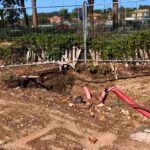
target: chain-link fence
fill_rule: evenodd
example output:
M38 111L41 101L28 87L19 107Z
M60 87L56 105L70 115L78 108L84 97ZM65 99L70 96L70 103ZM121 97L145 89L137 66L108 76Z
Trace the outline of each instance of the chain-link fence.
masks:
M13 39L13 36L18 36L26 34L33 32L42 33L55 33L69 32L73 33L76 32L80 34L82 31L82 24L81 20L82 16L82 11L81 6L76 7L74 6L49 6L45 7L36 7L37 13L37 24L38 28L36 29L33 24L32 8L31 7L23 8L2 8L0 9L1 13L0 20L0 37L2 40L6 38L11 39L11 36Z
M61 6L53 6L30 8L32 7L2 8L0 10L0 35L1 45L0 60L5 57L9 60L9 63L29 63L33 58L33 61L43 61L47 60L51 61L55 60L59 60L70 61L68 60L76 61L80 59L88 59L101 60L108 59L106 60L127 59L149 59L149 45L150 35L149 31L150 27L150 5L143 5L143 0L129 0L116 2L105 1L91 5L85 4L85 8L83 5ZM38 13L32 16L33 9ZM69 50L76 50L70 54ZM149 0L144 0L148 4ZM93 50L98 52L88 52ZM85 13L85 9L87 9L87 14ZM142 51L146 50L146 52Z
M9 8L1 9L0 32L0 37L1 43L8 43L8 55L11 55L8 59L12 60L8 63L28 63L32 61L53 61L60 60L65 61L78 59L82 49L83 44L82 13L82 6L76 5L72 6L52 6L42 7L30 8L32 7L24 8ZM36 9L36 17L36 21L32 14L32 9ZM6 50L1 50L1 60L5 54L3 51L7 51ZM68 52L74 50L75 56L71 53Z
M143 1L144 2L150 3L150 1L146 0L132 0L120 1L112 3L113 2L108 2L104 0L104 3L98 4L94 4L93 19L95 32L99 33L104 32L112 32L112 31L116 32L127 33L135 31L144 30L145 30L149 29L150 25L150 5L143 5Z
M137 60L150 60L150 48L148 42L150 39L150 4L148 0L131 0L121 1L123 0L112 2L104 0L102 3L95 4L90 6L94 9L92 13L90 11L88 18L88 35L89 41L88 46L89 50L93 51L98 51L98 54L93 52L93 60L101 61L102 60L126 60L130 61ZM148 5L144 5L145 2ZM99 57L96 57L97 54Z

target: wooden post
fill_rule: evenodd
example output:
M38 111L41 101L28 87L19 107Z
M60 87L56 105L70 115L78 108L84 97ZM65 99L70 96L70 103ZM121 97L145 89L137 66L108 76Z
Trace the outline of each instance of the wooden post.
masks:
M36 0L32 0L32 21L33 27L37 29L38 27L38 20L37 11L36 4Z

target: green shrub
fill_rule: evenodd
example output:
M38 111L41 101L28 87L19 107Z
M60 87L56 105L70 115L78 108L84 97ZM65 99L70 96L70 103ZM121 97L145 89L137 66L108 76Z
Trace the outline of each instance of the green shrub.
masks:
M90 49L94 50L101 51L101 55L102 59L107 59L111 60L118 59L125 60L123 59L128 59L132 58L135 59L135 51L136 49L139 54L141 49L146 51L149 52L150 48L150 31L144 31L142 32L133 33L126 35L120 35L116 34L102 35L93 37L89 43L90 45L89 44ZM140 56L139 57L140 59Z
M8 70L3 72L2 72L0 76L0 80L4 81L8 81L12 79L13 77L12 73L10 73L12 72Z
M106 75L109 74L112 70L110 66L104 65L106 66L102 66L99 70L99 73L104 74L102 75Z
M94 66L91 66L89 71L90 71L91 74L97 74L98 70L98 68Z
M41 51L45 51L47 59L51 58L52 57L57 60L60 59L65 49L71 50L73 46L78 46L76 47L82 48L83 46L83 40L81 35L74 34L69 32L63 33L64 32L54 33L53 32L47 33L40 33L32 32L32 33L25 34L27 35L17 37L13 39L12 45L6 48L0 48L0 59L6 60L8 62L18 62L16 63L24 62L26 53L29 49L33 51L38 55ZM147 53L149 53L150 47L150 31L146 31L144 32L132 33L128 35L114 34L115 33L107 34L96 35L94 36L89 38L87 42L88 44L89 49L95 50L97 51L101 51L101 59L107 59L111 60L111 59L115 60L119 59L123 60L133 58L131 59L135 59L136 55L135 54L135 49L139 54L141 49L147 51Z
M5 59L6 57L10 60L15 63L18 63L25 62L25 56L27 52L29 49L35 53L35 54L39 54L42 52L40 51L45 51L47 59L51 58L52 57L56 60L60 59L65 49L71 50L73 46L82 47L82 41L83 41L81 36L69 33L69 34L60 33L58 34L46 34L36 33L32 33L30 34L18 37L13 39L12 45L6 49L0 49L0 59Z

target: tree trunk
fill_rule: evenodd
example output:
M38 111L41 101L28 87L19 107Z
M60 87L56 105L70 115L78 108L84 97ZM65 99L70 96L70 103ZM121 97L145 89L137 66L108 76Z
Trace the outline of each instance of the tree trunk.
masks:
M4 27L5 23L4 22L4 16L3 12L4 14L3 10L0 10L0 16L1 18L0 23L1 27Z
M24 21L26 26L29 26L29 22L27 12L26 14L25 2L26 1L22 0L20 2L22 9L22 10L24 17Z
M113 29L116 29L118 26L118 0L113 0Z
M90 5L88 9L88 16L89 18L92 31L93 33L94 29L94 20L93 16L94 10L94 0L88 0L88 4Z
M36 0L32 0L32 24L34 28L38 28L38 20L37 11L36 4Z

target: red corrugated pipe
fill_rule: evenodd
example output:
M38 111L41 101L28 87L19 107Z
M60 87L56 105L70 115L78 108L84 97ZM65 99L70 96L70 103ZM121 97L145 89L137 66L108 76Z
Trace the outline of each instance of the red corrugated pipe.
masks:
M112 92L116 95L122 100L128 104L134 109L141 114L150 119L150 111L144 108L137 104L134 100L127 96L128 95L122 92L122 91L115 87L111 87L113 88L105 88L105 89L102 93L102 95L101 95L99 100L103 103L105 103L107 97L110 91L111 92ZM89 88L85 87L87 88L83 88L86 89L86 96L87 95L91 95L89 90L87 90Z

